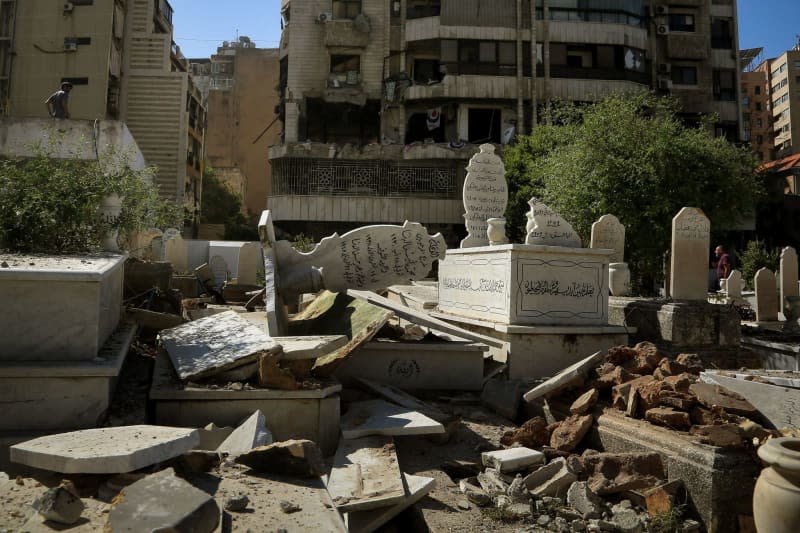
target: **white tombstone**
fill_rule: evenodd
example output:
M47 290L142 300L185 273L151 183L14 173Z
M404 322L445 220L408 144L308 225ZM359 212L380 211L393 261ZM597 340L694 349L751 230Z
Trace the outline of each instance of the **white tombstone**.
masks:
M795 249L790 246L786 246L782 251L780 257L779 285L780 295L780 306L785 306L786 298L792 296L800 296L798 289L798 258Z
M530 210L527 214L527 223L526 228L527 234L525 243L531 245L541 245L571 247L578 248L582 246L581 239L567 221L536 198L532 198L529 202Z
M757 272L754 278L756 305L756 316L758 322L773 322L778 320L778 312L779 308L777 298L776 278L772 271L767 268L761 268Z
M188 245L181 235L177 235L167 240L164 246L164 257L166 261L170 262L175 273L181 273L189 271L188 260Z
M214 277L215 285L220 286L224 284L228 279L229 272L227 263L224 258L218 255L213 255L209 261L209 267L211 270Z
M153 254L153 242L155 238L159 238L163 235L162 231L156 228L151 228L137 232L133 235L131 243L131 254L144 260L154 260L155 258Z
M463 202L465 210L464 218L468 236L461 241L460 248L483 246L491 244L487 235L487 220L491 218L498 218L503 217L508 201L508 189L505 177L505 170L501 158L494 154L495 147L491 144L482 144L479 152L472 157L467 167L467 174L463 188Z
M706 300L708 292L708 281L710 238L710 221L699 208L685 207L672 219L671 279L670 294L673 299L684 300Z
M611 249L616 252L610 257L610 263L617 263L624 262L625 230L625 226L621 224L617 217L610 214L606 214L599 218L596 222L592 224L591 231L590 248Z
M257 269L260 253L259 246L254 242L245 242L239 250L237 273L237 280L238 284L247 285L255 285L257 281Z
M732 270L726 281L726 293L728 298L737 301L742 300L742 275L740 271L736 270Z

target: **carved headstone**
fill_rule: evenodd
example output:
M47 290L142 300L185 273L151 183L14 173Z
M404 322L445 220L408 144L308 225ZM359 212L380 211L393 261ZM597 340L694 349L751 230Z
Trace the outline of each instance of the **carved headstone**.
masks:
M179 235L178 235L168 239L164 245L164 254L165 260L171 263L174 272L177 273L187 272L189 270L188 263L188 243Z
M790 246L786 246L782 251L780 257L779 287L780 291L780 302L781 307L785 304L787 297L796 296L800 296L800 291L798 285L798 258L795 249Z
M727 297L734 300L742 300L742 275L740 271L733 269L727 279L726 286Z
M625 226L620 223L616 216L610 214L606 214L599 218L596 222L592 224L591 231L590 247L598 249L612 249L616 252L609 259L609 263L617 263L624 262L625 230Z
M773 322L778 320L778 310L776 278L772 271L767 268L762 268L757 271L754 279L756 303L756 316L758 322Z
M582 246L581 239L568 222L537 199L533 197L529 202L530 210L527 214L528 221L526 226L527 234L525 243L530 244L580 248Z
M248 242L243 244L239 251L237 271L237 283L244 285L255 285L257 281L257 270L259 254L258 244L252 242Z
M218 255L213 255L209 261L209 267L213 273L215 285L220 286L224 284L228 279L228 267L227 263L223 257Z
M461 243L461 248L485 246L490 244L487 234L487 219L503 217L508 201L508 189L505 177L505 169L499 156L494 154L494 146L490 144L482 144L479 152L472 157L467 167L467 174L463 188L463 200L465 211L464 217L468 235Z
M264 253L267 294L265 298L269 332L274 335L283 334L283 320L281 300L325 289L334 292L342 292L349 289L362 290L375 290L424 278L430 271L434 262L445 258L446 244L442 234L428 235L426 228L419 223L406 221L402 226L392 225L365 226L351 231L341 236L334 234L324 238L308 253L297 252L289 241L276 241L269 211L264 211L258 228Z
M685 206L672 220L671 277L670 295L673 299L692 300L705 300L707 296L708 286L709 254L710 244L710 221L700 209Z

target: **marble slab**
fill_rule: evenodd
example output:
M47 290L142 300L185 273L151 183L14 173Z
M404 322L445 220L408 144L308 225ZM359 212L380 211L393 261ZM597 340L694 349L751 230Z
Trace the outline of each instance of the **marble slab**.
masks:
M371 436L355 439L342 439L334 459L333 465L327 485L328 491L339 512L365 511L395 504L402 501L406 494L393 439L386 436Z
M200 441L199 432L194 429L144 425L90 429L41 437L15 445L10 448L11 461L40 469L69 474L98 474L131 472L178 456L194 448Z
M434 478L411 475L403 473L407 489L407 495L402 501L396 504L378 509L366 511L357 511L346 514L346 522L350 533L371 533L385 524L404 510L417 502L435 488L436 483Z
M353 439L373 435L395 436L412 435L439 434L446 432L443 425L420 413L382 400L372 400L352 403L348 411L341 419L340 424L344 439Z
M297 336L275 337L272 339L283 347L283 354L279 357L283 360L295 360L316 359L340 348L346 345L349 341L346 335L311 335L307 336Z
M279 353L282 347L259 328L241 317L234 310L197 320L174 328L160 331L159 338L161 344L168 354L180 379L185 380L193 380L211 376L255 361L260 353Z
M459 244L463 248L478 246L486 246L490 244L487 234L487 219L502 217L505 212L508 201L508 188L505 176L505 169L501 158L495 154L495 147L491 144L481 144L478 152L469 161L462 194L465 212L464 217L468 236Z
M788 428L800 428L800 390L793 389L771 384L767 384L728 377L712 372L702 372L700 376L701 381L719 385L742 396L766 418L770 425L777 429Z
M450 250L439 268L439 310L450 314L505 324L522 325L538 325L605 326L608 321L608 260L613 251L608 249L593 249L530 245L502 245L497 246Z

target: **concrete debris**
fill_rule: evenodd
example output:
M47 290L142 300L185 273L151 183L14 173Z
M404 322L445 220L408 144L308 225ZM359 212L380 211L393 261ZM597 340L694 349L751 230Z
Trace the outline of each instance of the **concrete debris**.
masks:
M249 497L245 494L240 493L238 495L227 498L224 505L224 510L231 512L244 512L247 508L250 502Z
M576 474L571 471L564 458L559 458L554 460L527 476L524 481L531 493L535 496L541 498L546 496L549 497L561 496L565 495L570 486L577 480Z
M647 410L644 417L647 421L656 425L664 426L676 429L687 429L691 424L689 414L685 412L677 411L671 408L665 407L658 407Z
M541 417L534 417L525 422L518 429L506 432L501 439L501 443L505 446L510 446L514 444L518 444L530 448L537 448L549 444L550 440L550 433L547 421Z
M630 507L622 506L614 506L612 509L613 516L612 517L611 522L620 533L641 533L643 530L643 523L638 513Z
M281 511L287 514L290 514L301 511L302 509L300 506L292 502L284 500L281 500L279 504Z
M485 471L477 475L477 480L483 490L493 498L501 495L505 495L509 486L502 478L499 473L493 468L486 468Z
M567 491L567 503L580 514L582 518L586 519L599 518L602 514L604 510L603 502L588 486L586 482L579 481L572 484Z
M196 488L175 475L173 469L168 469L148 476L123 489L120 495L116 498L108 517L107 530L117 532L162 531L190 531L200 533L211 533L216 530L220 517L220 510L212 496Z
M699 437L700 442L714 446L729 448L741 448L743 445L744 430L737 424L727 423L727 424L696 426L691 427L689 433L694 436Z
M256 448L235 458L235 462L249 467L257 472L269 474L305 477L317 477L323 475L325 468L322 453L315 442L307 440L288 440Z
M188 471L196 473L209 472L218 466L223 461L223 455L215 451L201 450L192 450L182 455L176 460L175 467L180 471Z
M404 474L408 490L408 494L403 501L395 505L368 511L360 511L347 514L347 525L349 533L371 533L385 524L404 510L417 502L435 488L436 483L434 478Z
M522 503L525 504L530 504L530 496L521 474L517 474L515 478L510 485L506 494L512 504Z
M70 525L74 524L80 519L85 506L73 484L68 481L56 487L49 489L41 496L33 502L32 507L47 520L61 524Z
M586 392L574 401L570 408L570 413L573 415L582 415L587 413L597 402L599 396L599 392L597 389L593 388Z
M234 429L233 427L219 427L212 423L211 423L206 426L198 430L200 440L196 448L200 450L215 450L233 433Z
M690 386L690 392L696 396L699 403L708 408L716 406L725 410L726 412L758 420L759 418L759 412L751 403L738 394L718 385L706 383L695 383Z
M265 417L260 410L257 410L249 417L228 436L218 447L216 451L222 453L227 453L230 457L234 457L258 447L268 445L273 443L273 436L267 428L265 422Z
M740 396L755 407L764 418L767 424L776 429L787 427L796 428L800 427L800 390L789 388L768 383L762 383L729 377L716 372L704 372L700 374L701 381L722 386L727 390ZM732 413L741 414L732 409L728 409Z
M570 452L574 450L588 432L592 425L593 421L592 415L573 415L560 423L551 436L550 445L555 450L566 452Z
M622 454L606 453L585 454L581 459L582 465L587 477L587 486L598 495L616 494L625 491L652 487L666 477L660 455L656 453L626 453Z
M543 453L523 447L516 447L503 450L484 452L480 455L484 466L492 467L502 473L516 472L528 469L533 466L545 462L545 456Z
M488 492L481 488L479 481L476 477L472 477L459 480L459 488L469 501L480 507L484 507L490 505L492 502L492 498Z
M461 499L460 498L457 502L457 506L460 510L467 511L471 509L470 504L467 500Z

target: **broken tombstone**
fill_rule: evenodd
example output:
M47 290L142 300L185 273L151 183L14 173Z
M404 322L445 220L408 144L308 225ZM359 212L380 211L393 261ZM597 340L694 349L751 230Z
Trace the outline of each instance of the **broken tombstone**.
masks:
M273 443L273 437L269 430L265 424L265 418L259 409L257 410L249 417L228 436L216 449L217 452L227 453L229 456L234 457L247 452L257 447L267 445Z
M305 440L288 440L256 448L235 458L235 462L249 467L257 472L280 475L307 477L317 477L323 475L325 468L322 454L318 446L313 441Z

